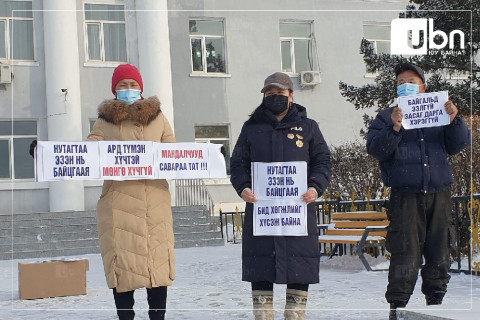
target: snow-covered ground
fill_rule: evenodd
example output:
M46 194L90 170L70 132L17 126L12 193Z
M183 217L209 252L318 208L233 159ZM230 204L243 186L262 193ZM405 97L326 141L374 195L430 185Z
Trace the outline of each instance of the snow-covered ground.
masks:
M180 249L176 250L177 259L176 263L177 277L168 291L167 312L167 319L195 320L230 319L252 319L250 291L249 283L241 282L241 244L228 244L223 247L205 247ZM311 285L307 305L307 319L388 319L388 306L384 298L384 293L387 282L387 272L366 272L358 257L345 256L321 261L320 284ZM89 259L90 269L87 273L87 295L31 300L19 300L18 289L18 270L17 263L21 261L32 261L33 259L6 261L0 261L0 319L32 319L41 320L64 319L117 319L112 293L106 286L100 255L85 255L81 257ZM423 296L420 291L420 279L408 306L408 310L452 319L473 320L480 320L480 278L463 274L453 274L443 305L426 308ZM135 297L136 319L148 319L147 311L146 290L136 290ZM276 285L274 291L275 319L283 319L285 285ZM387 261L369 257L369 261L379 269L389 266Z

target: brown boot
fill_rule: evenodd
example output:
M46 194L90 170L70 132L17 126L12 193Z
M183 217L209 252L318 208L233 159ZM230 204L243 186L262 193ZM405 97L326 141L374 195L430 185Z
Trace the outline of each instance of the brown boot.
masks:
M308 291L289 289L287 288L286 293L286 300L284 316L284 320L305 320L305 311L307 300Z
M274 320L273 299L273 291L259 290L252 290L253 309L254 319L257 320Z

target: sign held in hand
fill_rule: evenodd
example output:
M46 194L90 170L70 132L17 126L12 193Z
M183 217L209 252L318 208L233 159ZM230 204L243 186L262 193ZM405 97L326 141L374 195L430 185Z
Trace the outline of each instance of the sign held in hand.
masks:
M256 162L252 163L252 189L258 200L254 204L254 221L253 230L254 236L304 236L308 235L307 226L307 206L305 202L301 200L301 196L307 191L307 164L303 161L295 162L276 162L268 163Z
M439 92L435 92L418 94L398 97L398 107L401 108L403 114L402 125L405 130L448 125L450 122L450 117L446 112L444 106L448 99L448 91L441 91Z

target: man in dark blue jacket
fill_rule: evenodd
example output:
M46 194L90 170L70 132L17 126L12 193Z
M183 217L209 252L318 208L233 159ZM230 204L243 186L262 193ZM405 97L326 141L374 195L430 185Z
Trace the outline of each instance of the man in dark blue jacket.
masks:
M446 156L458 153L470 143L470 134L468 128L458 114L458 108L449 100L445 105L445 111L450 117L450 124L445 126L405 130L402 126L403 115L400 108L394 107L381 111L370 125L367 137L367 152L379 160L384 183L392 189L387 212L390 222L386 242L387 249L391 254L387 291L385 296L391 307L391 319L396 319L396 308L406 306L414 289L418 274L418 270L421 265L422 291L425 296L427 305L441 304L446 291L449 275L448 226L451 213L451 201L450 186L453 181L452 173ZM408 63L400 63L395 68L398 96L425 92L425 80L423 71L415 65Z
M319 251L316 215L313 201L327 188L331 173L330 152L316 122L306 117L306 109L293 102L293 84L288 74L277 72L266 78L262 92L264 96L262 103L252 114L249 120L245 122L231 157L231 183L242 199L247 202L242 237L242 280L250 282L252 287L253 311L256 319L273 320L273 284L287 284L285 312L285 319L304 319L309 284L319 283ZM288 161L305 161L307 165L307 182L309 189L301 198L307 203L307 236L253 236L253 204L257 199L252 192L251 162L286 162Z

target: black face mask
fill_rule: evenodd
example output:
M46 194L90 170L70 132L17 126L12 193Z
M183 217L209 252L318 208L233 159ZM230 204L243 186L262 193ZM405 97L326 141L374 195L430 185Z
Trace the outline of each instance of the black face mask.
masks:
M287 109L288 105L288 96L280 95L271 95L264 98L263 105L275 115L278 115Z

